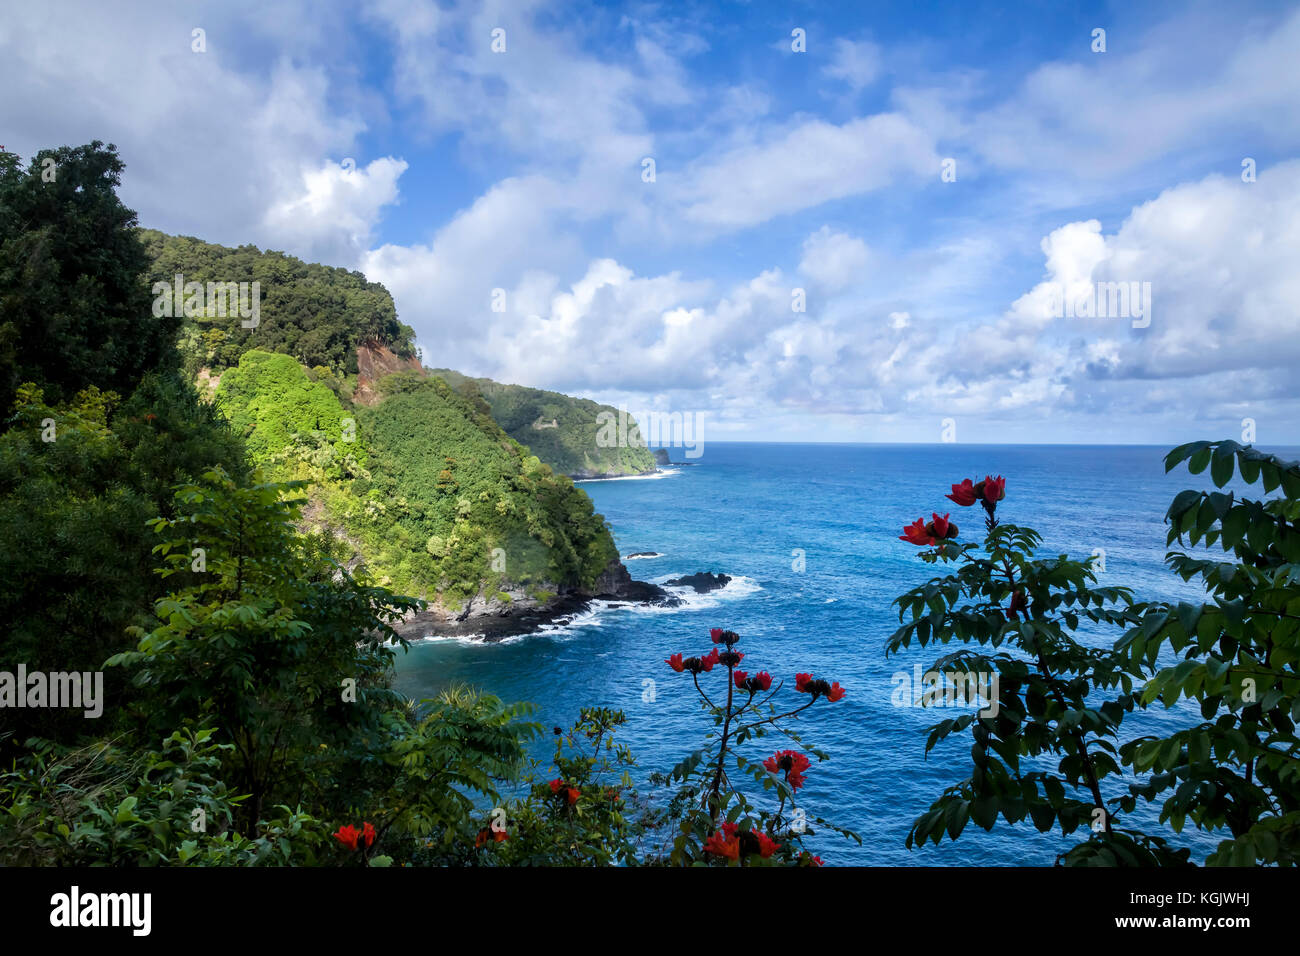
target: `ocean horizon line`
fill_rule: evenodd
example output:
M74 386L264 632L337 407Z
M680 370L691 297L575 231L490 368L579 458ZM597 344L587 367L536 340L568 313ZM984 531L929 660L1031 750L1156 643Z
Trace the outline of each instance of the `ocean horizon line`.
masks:
M1167 443L1158 442L930 442L838 441L805 441L766 439L711 439L697 443L703 445L747 445L762 444L786 446L790 445L872 447L907 447L928 448L952 446L957 447L990 447L1013 448L1027 447L1060 448L1158 448L1171 449L1188 442L1202 440L1211 441L1219 439L1197 438L1171 440ZM1250 446L1262 449L1300 449L1300 441L1293 443L1257 443ZM686 447L680 443L666 444L647 444L650 449L663 449L667 450Z

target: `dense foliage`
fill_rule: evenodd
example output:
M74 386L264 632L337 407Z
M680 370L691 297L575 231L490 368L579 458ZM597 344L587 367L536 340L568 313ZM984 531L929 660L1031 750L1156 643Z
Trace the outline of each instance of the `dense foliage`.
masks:
M1202 720L1167 738L1140 737L1120 749L1126 764L1150 776L1122 802L1130 807L1139 799L1159 803L1161 821L1180 831L1187 823L1224 837L1206 862L1211 865L1300 865L1300 626L1300 462L1289 462L1230 441L1192 443L1175 449L1166 458L1167 471L1186 461L1193 475L1209 469L1215 487L1223 488L1237 472L1245 482L1277 496L1266 500L1236 496L1236 492L1185 490L1175 498L1167 514L1170 543L1201 545L1209 554L1170 551L1166 561L1183 579L1201 581L1210 599L1200 604L1147 603L1140 624L1131 629L1117 647L1134 662L1152 668L1162 650L1179 655L1176 665L1161 667L1143 690L1142 704L1172 707L1181 700L1195 704Z
M384 864L388 846L409 857L420 840L472 843L476 802L496 799L494 779L512 774L535 727L518 720L525 710L470 691L413 706L387 689L393 654L403 644L389 625L415 602L357 582L329 557L329 542L297 533L300 486L237 482L218 470L177 489L177 518L154 520L161 569L174 589L155 603L151 626L135 629L139 646L106 662L131 674L133 689L112 703L126 711L125 730L136 746L129 750L105 741L80 749L33 743L15 771L0 776L0 860L47 863L348 863L328 834L339 822L366 816L374 831L363 863Z
M215 397L216 404L229 419L236 434L243 438L249 453L255 461L266 462L313 435L324 436L330 461L339 463L339 473L359 474L365 462L365 453L355 440L355 422L346 425L347 415L336 392L322 382L312 380L295 359L253 349L242 356L238 366L223 373Z
M1038 830L1089 834L1061 857L1069 865L1186 865L1191 851L1171 845L1169 834L1150 834L1120 822L1143 802L1159 803L1159 821L1178 833L1187 825L1226 836L1205 862L1211 865L1296 864L1300 848L1300 743L1295 728L1300 716L1300 563L1300 466L1230 441L1185 444L1166 456L1167 470L1187 460L1193 474L1209 468L1216 487L1226 486L1237 467L1243 480L1281 494L1268 500L1237 498L1235 493L1191 489L1178 494L1168 512L1169 540L1220 548L1231 561L1170 551L1166 562L1186 580L1201 579L1211 600L1201 604L1134 603L1129 589L1098 587L1091 559L1035 558L1036 532L1000 522L996 511L1006 492L1002 477L954 484L949 498L962 507L980 504L987 514L984 543L962 542L949 514L913 522L900 537L923 548L926 562L958 565L958 569L899 597L901 626L889 641L889 651L954 642L963 646L937 661L920 705L966 704L957 688L988 687L976 710L944 720L930 730L926 751L959 732L972 736L970 775L944 792L913 824L907 845L958 837L970 820L988 831L1000 816L1012 825L1028 818ZM1183 699L1197 704L1202 720L1166 738L1145 735L1119 742L1125 718L1158 702L1170 708ZM1124 633L1105 641L1108 627Z
M143 622L153 601L164 593L165 585L152 571L150 518L172 514L171 487L217 464L238 475L245 470L243 451L215 410L199 401L192 388L171 372L151 373L127 399L88 386L67 402L49 405L40 387L22 385L0 438L0 578L0 613L7 624L0 634L0 661L8 667L19 661L39 671L96 671L108 656L129 646L126 627ZM48 708L7 711L4 726L19 740L32 733L69 740L84 722L77 713ZM116 674L105 675L110 693L120 684Z
M253 348L289 354L308 367L324 366L341 373L356 372L355 346L363 341L385 345L403 357L414 355L413 331L398 320L392 297L381 284L367 280L361 273L309 263L285 254L246 245L231 249L190 237L172 236L153 230L139 230L146 255L144 290L159 282L173 284L178 273L188 282L259 282L260 318L256 328L245 328L239 316L200 315L180 318L179 346L187 371L192 375L202 366L218 370L237 365L245 352Z
M454 391L442 380L403 372L380 382L387 397L376 407L345 409L342 398L287 356L252 351L223 376L215 398L258 463L267 465L280 477L311 480L313 498L322 505L314 520L349 540L378 581L458 608L470 601L504 600L507 590L522 589L536 595L571 587L589 587L618 554L602 517L594 512L590 499L567 478L557 476L502 431L483 402Z
M618 410L596 402L541 389L499 383L485 378L469 378L451 370L439 369L433 372L459 390L480 394L490 407L491 414L503 430L558 473L574 477L618 476L654 472L656 463L654 453L636 440L639 434L634 418L628 417L626 431L632 438L625 443L604 445L598 440L603 414L618 416Z
M676 830L665 860L673 865L788 866L822 866L822 860L803 847L803 841L824 826L860 843L862 838L800 807L797 795L811 766L810 754L820 762L830 759L827 753L808 744L789 725L821 699L834 704L847 693L839 684L804 673L795 674L793 690L809 699L785 711L772 703L786 684L762 670L756 673L738 669L746 654L738 649L739 633L715 627L709 632L713 646L708 654L685 658L678 652L665 661L674 672L690 674L701 703L717 730L706 733L706 743L657 780L677 787L666 816ZM760 761L740 753L743 746L769 753L751 744L779 733L798 748L777 750ZM747 777L777 798L775 808L765 807L740 784ZM700 684L701 675L715 672L725 683L711 695Z
M0 409L9 409L20 383L35 382L52 402L70 399L79 391L90 386L127 396L145 372L173 362L175 320L152 316L148 288L140 278L148 258L134 230L135 214L123 205L115 192L124 166L113 147L97 141L84 146L42 150L24 170L15 154L0 151Z

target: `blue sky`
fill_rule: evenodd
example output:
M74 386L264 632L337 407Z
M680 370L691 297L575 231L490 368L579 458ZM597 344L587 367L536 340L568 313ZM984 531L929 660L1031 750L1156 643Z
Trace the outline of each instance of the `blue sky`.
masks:
M582 394L631 408L704 415L711 439L939 441L946 422L958 441L1151 442L1237 437L1251 418L1261 444L1300 443L1300 69L1300 9L1293 4L1014 4L608 3L250 2L109 4L56 2L10 9L0 24L0 143L26 157L45 145L114 141L129 165L122 191L145 225L229 244L249 242L361 271L388 286L431 365ZM1056 316L1053 295L1076 297L1113 282L1151 284L1150 315Z

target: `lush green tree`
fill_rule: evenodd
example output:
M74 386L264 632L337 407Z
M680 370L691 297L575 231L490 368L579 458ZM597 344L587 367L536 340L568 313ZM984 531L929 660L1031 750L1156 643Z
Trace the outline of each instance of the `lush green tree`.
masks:
M968 821L990 831L1000 816L1011 825L1028 819L1038 831L1085 832L1089 838L1066 853L1065 863L1156 865L1185 862L1187 850L1171 850L1163 839L1122 825L1119 810L1107 796L1107 779L1121 775L1117 737L1123 719L1136 708L1145 672L1129 655L1079 639L1080 628L1127 628L1138 620L1128 588L1097 586L1091 560L1034 556L1041 539L1034 530L1000 522L996 511L1006 492L1004 479L967 480L953 487L950 498L961 506L981 505L986 513L983 542L962 541L956 524L936 514L931 522L920 519L904 531L903 539L927 549L920 554L927 563L958 566L897 598L902 626L889 638L888 652L955 643L962 646L934 663L932 685L913 689L912 705L976 705L931 727L925 752L957 734L970 734L970 775L947 789L913 824L906 841L909 847L960 836Z
M245 245L232 249L190 237L172 236L153 230L139 230L146 254L146 288L160 282L174 285L177 273L187 282L248 282L258 282L259 300L258 325L246 328L240 315L201 314L181 317L180 348L187 371L192 375L204 366L219 370L238 365L243 354L251 349L283 353L310 367L325 366L338 373L357 373L356 346L363 343L386 346L402 357L414 356L413 329L399 322L393 300L383 285L369 281L361 273L304 262L286 254Z
M9 409L20 383L29 381L43 388L50 401L59 402L90 386L128 396L145 371L173 364L176 320L152 314L149 287L141 276L148 261L135 229L135 213L123 205L116 193L124 167L114 147L96 141L83 146L41 150L24 169L15 155L0 151L0 409Z
M243 449L213 409L198 401L193 389L171 372L149 374L126 402L90 386L64 404L48 404L39 387L22 386L0 441L0 570L6 585L0 589L0 613L8 624L0 633L0 658L10 668L23 662L31 672L98 671L109 656L132 645L125 629L146 622L150 604L164 593L165 585L153 572L153 538L146 521L171 511L171 488L218 464L237 474L244 470ZM6 728L14 732L9 748L33 733L70 742L82 734L108 732L117 712L111 706L100 719L87 721L80 712L53 708L7 710ZM116 673L105 674L105 696L119 700L123 684Z
M152 524L163 540L155 547L165 562L160 575L183 585L155 603L156 624L151 629L135 628L139 648L113 656L107 664L131 667L136 685L144 690L139 709L150 734L198 721L219 728L223 738L234 745L225 762L234 786L250 796L241 822L248 833L258 826L265 808L277 802L295 802L302 784L295 760L320 748L336 750L379 722L394 645L402 643L389 625L415 606L414 601L359 584L340 569L311 564L294 531L302 499L288 497L302 486L259 483L244 487L223 472L213 471L177 491L177 517L157 517Z
M350 456L349 471L364 468L366 455L362 444L356 440L355 421L346 413L337 396L325 383L311 380L301 365L289 356L251 349L243 354L237 367L224 372L216 392L215 403L229 419L236 433L241 436L254 460L262 464L291 447L311 460L312 453L327 446L332 452L328 462L321 458L322 465L337 463L339 475Z
M590 866L639 864L644 825L638 814L637 799L628 770L636 765L629 749L612 741L617 729L627 721L623 712L606 708L582 708L578 719L567 731L555 727L555 748L549 772L536 762L522 780L528 789L524 796L493 809L474 836L472 853L467 842L462 850L471 865L514 866Z
M1206 862L1210 865L1276 864L1295 867L1300 859L1300 662L1300 465L1231 441L1201 442L1180 446L1166 456L1166 471L1186 462L1193 475L1209 469L1214 485L1222 490L1237 473L1248 484L1261 486L1268 499L1239 496L1233 491L1185 490L1176 496L1167 514L1169 543L1202 548L1209 554L1170 551L1166 562L1184 579L1201 581L1210 600L1200 603L1151 603L1117 646L1136 667L1155 668L1162 652L1177 655L1178 662L1160 669L1142 690L1142 704L1194 702L1203 720L1166 737L1142 736L1120 748L1125 763L1146 777L1121 802L1130 810L1139 800L1159 802L1161 821L1179 832L1188 824L1224 837Z

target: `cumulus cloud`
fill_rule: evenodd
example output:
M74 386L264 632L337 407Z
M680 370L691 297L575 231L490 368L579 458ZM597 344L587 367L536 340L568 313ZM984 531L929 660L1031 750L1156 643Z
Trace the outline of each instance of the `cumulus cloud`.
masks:
M870 259L869 249L862 240L842 232L832 232L829 226L824 226L803 243L803 253L799 266L800 273L819 283L829 291L837 291L859 279Z
M277 211L320 192L303 171L319 168L325 156L351 156L366 125L355 88L305 55L337 41L342 34L335 12L312 12L292 1L275 17L256 15L256 4L238 3L189 12L172 4L150 3L119 7L56 0L40 7L20 6L7 11L0 27L0 70L7 93L0 110L8 150L30 154L42 147L100 139L118 146L128 168L121 195L147 225L228 244L291 242L290 251L339 255L338 265L356 262L354 238L368 236L369 226L356 220L364 208L350 203L344 223L308 215L292 230ZM271 56L245 58L245 45L273 43ZM194 52L191 43L197 19L205 30L206 52Z
M10 151L100 139L118 143L129 166L122 193L147 225L230 244L252 242L363 271L389 288L432 364L625 402L706 409L720 426L780 436L782 423L835 422L835 438L918 438L916 422L955 416L990 427L984 438L1059 436L1053 421L1096 422L1117 417L1174 427L1258 408L1295 409L1300 203L1300 138L1299 11L1262 10L1249 17L1199 7L1139 30L1117 14L1106 55L1065 51L1013 74L934 60L934 51L846 38L828 42L803 95L746 70L703 70L691 58L728 56L707 31L659 7L567 15L542 1L446 4L430 0L366 0L361 14L292 0L269 13L248 0L184 10L162 3L123 7L55 0L51 7L14 7L0 23L0 127ZM1149 326L1056 317L1054 299L1108 281L1150 281L1155 309ZM1237 153L1259 156L1258 183L1236 178ZM940 157L959 156L959 182L939 185ZM190 29L207 29L208 53L190 52ZM807 289L807 312L791 310L793 288ZM657 180L642 181L642 158L656 159ZM403 218L411 207L437 210L427 222ZM505 53L492 51L495 28L505 29ZM868 92L885 107L853 108Z
M346 159L338 164L327 162L317 168L302 170L303 191L298 195L284 197L268 209L264 221L269 241L282 248L293 248L308 258L333 263L356 263L372 246L377 222L383 207L396 202L398 195L397 180L408 167L406 162L388 156L373 161L363 168L356 167L355 161Z

